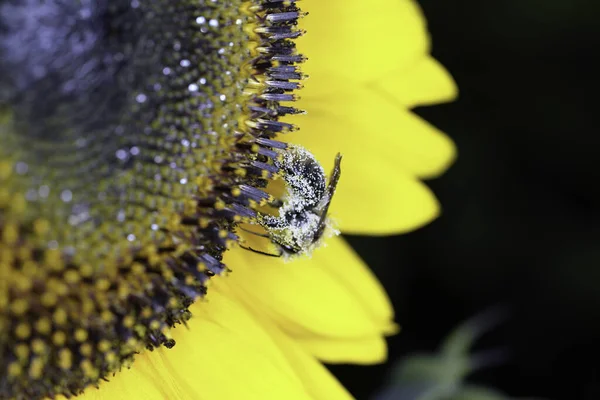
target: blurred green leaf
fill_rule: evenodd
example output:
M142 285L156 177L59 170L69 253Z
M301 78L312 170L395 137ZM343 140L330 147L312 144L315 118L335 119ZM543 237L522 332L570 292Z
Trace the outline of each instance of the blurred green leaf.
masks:
M394 368L390 381L390 386L379 395L375 400L511 400L498 391L483 387L466 384L465 380L473 371L500 363L506 358L506 351L500 349L471 353L472 347L477 339L497 326L505 318L505 312L500 309L493 309L467 320L450 333L442 343L437 353L411 355L404 358Z
M451 400L509 400L509 398L497 391L488 388L477 386L464 386L459 393L454 396Z

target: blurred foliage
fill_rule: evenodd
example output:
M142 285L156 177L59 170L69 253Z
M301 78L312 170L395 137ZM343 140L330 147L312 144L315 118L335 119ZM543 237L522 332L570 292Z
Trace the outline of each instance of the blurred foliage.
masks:
M407 356L401 359L392 370L392 375L388 387L374 400L509 400L512 399L499 392L485 387L471 384L466 382L467 377L477 370L495 365L504 361L507 356L507 349L485 350L473 353L472 350L476 340L481 336L492 329L504 319L504 312L499 309L494 309L468 320L456 328L446 337L436 353L420 353Z

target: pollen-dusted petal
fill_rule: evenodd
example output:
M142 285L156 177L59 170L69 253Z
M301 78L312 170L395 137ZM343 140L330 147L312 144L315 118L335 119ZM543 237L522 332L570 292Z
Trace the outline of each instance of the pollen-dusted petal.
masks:
M372 85L384 93L390 96L402 106L411 107L436 104L453 100L458 94L458 88L455 81L446 69L436 60L430 56L426 56L407 69L398 70L381 77L374 81Z
M326 170L330 169L334 154L340 152L344 155L342 170L352 163L356 163L363 167L371 158L384 158L395 164L399 170L423 178L434 177L445 171L454 160L456 151L454 143L442 132L410 111L395 104L388 98L372 89L357 86L342 92L331 98L322 97L306 99L300 104L309 112L306 117L294 117L289 119L301 126L301 132L292 135L292 140L300 142L312 151L323 164ZM348 178L349 174L342 173L341 183Z
M329 71L360 81L370 80L413 62L429 50L429 41L424 18L418 5L413 0L372 0L367 2L336 0L307 0L303 2L303 10L316 10L301 21L301 27L307 31L306 35L298 39L298 47L310 49L309 60L302 69L315 80L322 72Z
M316 357L321 360L328 363L347 363L369 365L384 362L387 358L387 345L384 338L378 336L374 336L369 338L343 339L319 338L312 338L298 339L301 346Z
M270 316L284 331L295 337L332 337L345 338L366 337L383 334L393 329L394 324L384 316L390 315L384 293L378 293L377 284L366 281L364 285L365 290L374 296L373 301L365 301L365 296L357 294L360 283L348 284L329 271L333 264L340 263L335 268L342 268L346 266L351 270L366 268L361 260L352 253L344 251L332 241L332 248L317 249L310 258L304 257L285 264L280 258L269 258L247 251L232 251L227 254L225 260L233 269L232 273L214 284L225 284L232 288L231 292L247 304L254 310Z

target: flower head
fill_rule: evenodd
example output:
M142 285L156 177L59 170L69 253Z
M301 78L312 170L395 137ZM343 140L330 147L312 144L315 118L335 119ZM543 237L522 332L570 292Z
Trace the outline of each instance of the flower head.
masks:
M297 20L304 15L295 2L274 0L178 1L42 2L31 0L2 6L0 106L0 316L0 387L8 397L37 398L79 394L115 398L344 398L349 396L316 360L372 363L385 358L384 335L395 331L391 307L380 286L349 247L338 237L326 241L329 248L289 264L242 249L226 251L236 243L255 251L254 243L288 255L311 253L330 227L329 206L343 231L382 233L412 229L436 215L437 203L417 178L440 173L453 157L452 145L445 137L404 110L407 106L452 95L453 85L441 68L426 56L427 47L410 48L413 58L393 48L398 29L368 30L369 40L349 30L386 14L405 19L420 46L425 39L421 18L412 1L379 1L363 15L355 4L331 5L304 3L315 19L337 17L339 23L325 31L323 22L306 23L314 38L327 38L333 52L323 55L323 46L306 42L316 61L305 64L313 82L299 109L293 103L304 76L298 65L305 61L293 42L304 33ZM410 83L397 78L409 70L409 62L445 83L447 92L411 90L408 98L397 98L395 89ZM324 170L312 155L331 163L340 149L345 162ZM303 132L289 137L303 147L280 141L297 123ZM409 141L408 126L424 137ZM351 63L342 49L357 51ZM375 186L389 197L373 195ZM305 107L311 116L291 117L302 112ZM390 203L406 197L400 208ZM247 232L261 228L263 237ZM334 171L328 182L323 171ZM378 48L379 62L372 61Z

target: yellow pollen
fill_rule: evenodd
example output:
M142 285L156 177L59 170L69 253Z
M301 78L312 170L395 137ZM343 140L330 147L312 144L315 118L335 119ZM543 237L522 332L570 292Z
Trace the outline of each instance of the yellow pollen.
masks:
M215 210L224 210L226 206L226 204L221 199L217 199L217 200L214 205Z
M67 370L71 369L72 365L72 354L70 350L68 349L61 349L59 353L59 365L61 369Z
M64 345L66 341L66 334L62 331L57 331L53 334L52 339L52 340L55 345L60 347Z
M107 340L101 340L98 344L98 350L104 353L110 350L111 349L111 345L109 341Z
M90 360L86 359L87 360L83 360L80 364L80 366L86 376L91 379L95 379L98 375L98 371L93 367L93 365Z
M153 314L152 309L148 307L144 307L146 308L143 308L141 314L142 318L150 318Z
M34 339L31 343L31 348L34 353L39 355L44 353L46 349L46 344L40 339Z
M18 300L13 301L10 307L13 314L17 316L21 316L22 315L27 311L28 307L28 301L25 299L16 299Z
M17 357L20 361L24 361L25 360L29 357L30 351L29 347L27 345L23 344L18 344L15 348L15 353Z
M106 360L108 364L113 365L118 361L118 359L115 353L111 351L112 352L107 352L105 355L105 360Z
M35 378L33 379L38 379L42 376L44 367L44 363L42 359L38 357L37 357L32 360L30 365L29 372L30 377Z
M55 324L60 325L64 325L67 321L67 314L65 310L61 308L60 308L55 311L55 312L53 316L53 320Z
M52 270L59 271L64 268L64 264L60 250L56 249L50 249L45 251L44 258L45 264Z
M135 319L133 316L129 315L128 315L123 318L123 322L122 322L124 327L129 328L133 327L135 323Z
M79 352L84 356L88 357L91 356L93 349L90 343L83 343L79 348Z
M159 321L155 320L154 320L149 324L150 329L154 330L158 330L159 329L161 325Z
M73 284L77 284L80 280L80 276L78 272L74 270L69 270L65 272L63 276L66 283Z
M12 377L16 377L22 374L22 369L21 365L18 362L14 361L9 364L8 367L7 371L9 376Z
M50 223L45 219L36 219L34 223L34 231L37 235L42 236L43 236L49 232L50 228Z
M139 343L139 341L132 337L130 337L126 342L126 346L130 349L135 349L138 347Z
M17 325L15 329L15 335L20 339L24 339L22 340L29 338L29 337L31 333L31 328L28 323L22 322Z
M111 312L107 310L105 311L103 311L100 316L106 322L111 322L114 318L114 314Z
M104 278L96 281L95 285L97 290L102 291L107 291L110 287L111 284L109 280L105 278Z
M57 302L57 297L55 293L49 292L44 292L40 298L40 300L43 306L49 308L54 306Z
M0 161L0 180L5 180L9 178L12 174L13 167L13 163L7 160L2 160L4 161Z
M93 267L89 264L84 264L79 268L79 272L82 277L90 277L93 275L94 271Z
M76 340L77 341L81 343L82 342L86 341L88 337L88 332L82 328L80 328L75 331L74 336Z
M51 330L52 326L50 320L47 318L41 318L35 323L35 327L36 331L42 334L48 334Z
M13 245L17 242L19 234L18 227L14 224L8 223L4 228L2 238L3 242L7 244L8 245Z

